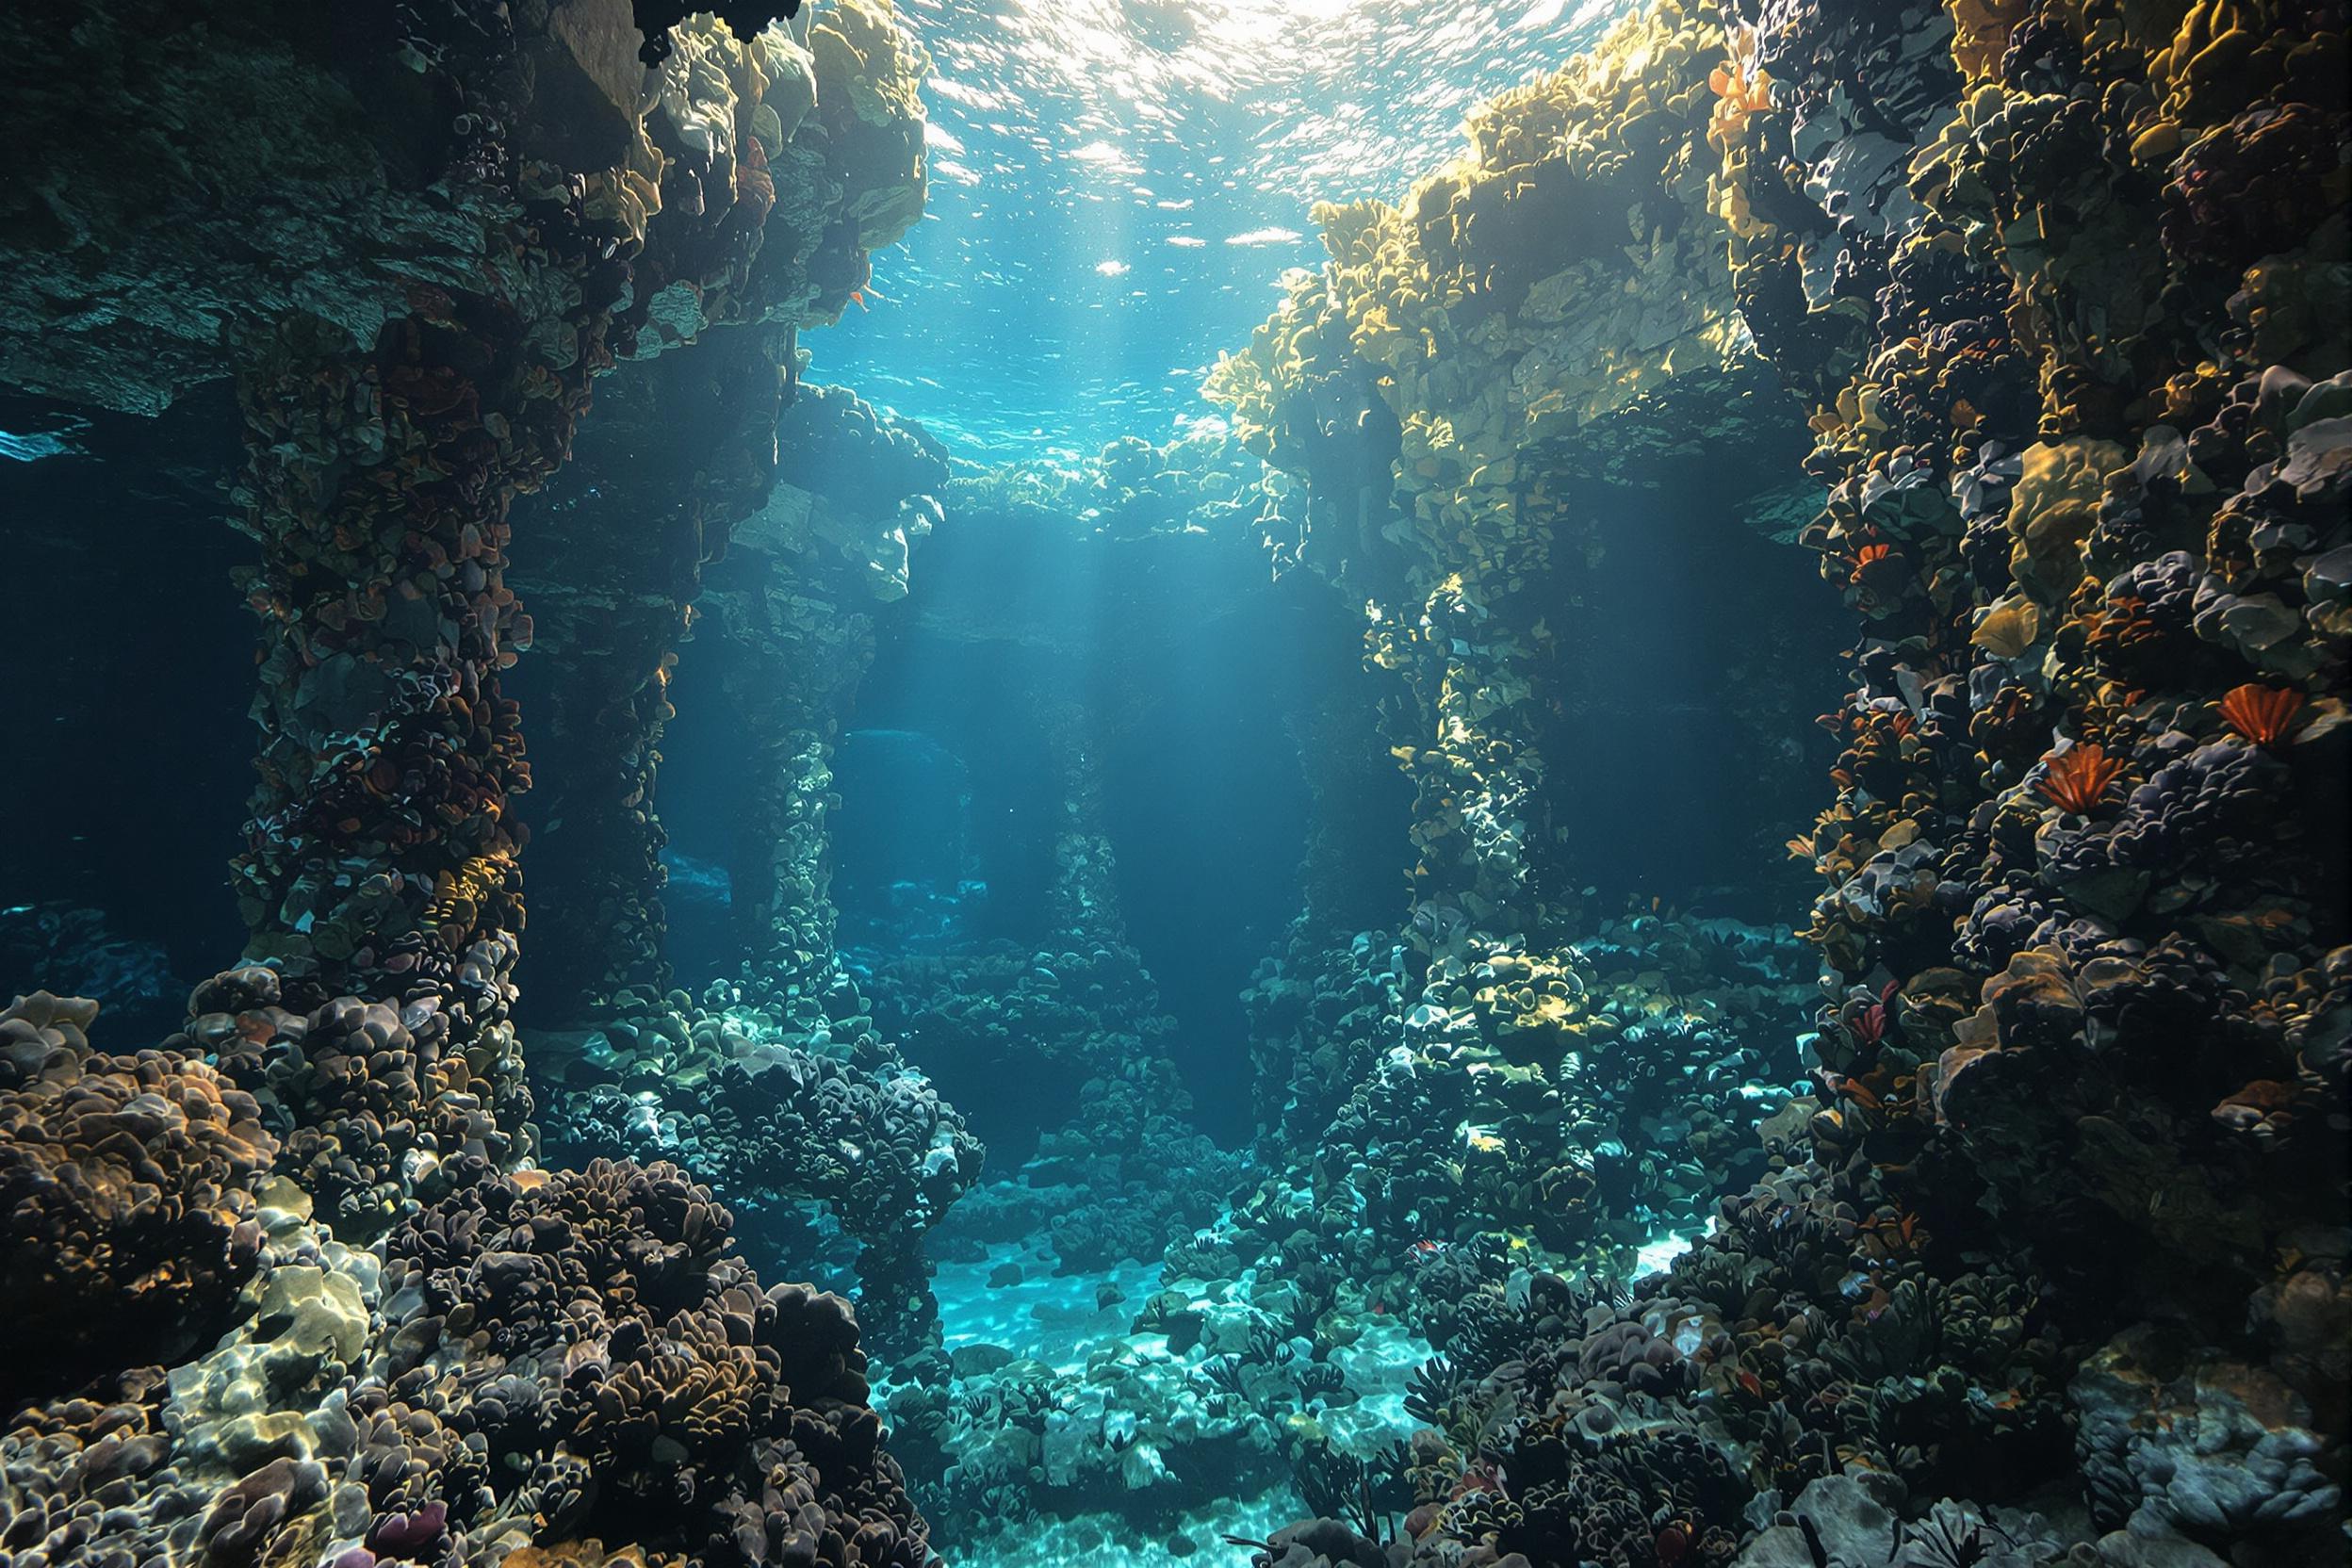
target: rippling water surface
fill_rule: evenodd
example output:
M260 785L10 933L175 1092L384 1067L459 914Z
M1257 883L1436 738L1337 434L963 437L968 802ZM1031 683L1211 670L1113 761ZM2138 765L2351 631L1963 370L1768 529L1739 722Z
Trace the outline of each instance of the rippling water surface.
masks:
M1462 0L1446 6L1352 0L898 0L932 57L930 213L904 247L878 258L867 310L810 340L820 379L842 381L924 421L969 457L1007 457L1042 447L1087 450L1122 433L1163 436L1173 418L1198 413L1198 380L1220 349L1239 347L1268 308L1283 270L1322 261L1307 209L1315 200L1389 196L1456 152L1469 107L1590 42L1626 0Z

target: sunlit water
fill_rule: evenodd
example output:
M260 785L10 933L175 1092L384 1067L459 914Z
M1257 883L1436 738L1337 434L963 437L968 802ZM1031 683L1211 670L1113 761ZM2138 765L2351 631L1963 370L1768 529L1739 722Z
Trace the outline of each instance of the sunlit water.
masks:
M1585 48L1627 5L1625 0L1468 0L1439 8L1362 0L900 0L900 13L931 55L928 214L904 244L874 259L874 284L839 326L808 335L812 381L841 384L925 424L959 460L985 465L1093 452L1120 435L1166 440L1174 427L1207 413L1199 384L1219 352L1245 345L1287 270L1321 264L1311 204L1396 195L1460 150L1462 117L1479 102ZM1051 1369L1068 1411L1086 1411L1092 1372L1142 1365L1170 1397L1196 1399L1217 1355L1137 1327L1137 1307L1164 1290L1238 1321L1248 1287L1171 1278L1157 1258L1063 1272L1046 1236L944 1256L935 1281L947 1352L991 1348ZM1092 1567L1242 1560L1221 1535L1264 1536L1305 1512L1304 1501L1267 1455L1248 1486L1162 1516L1142 1507L1095 1506L1048 1515L995 1539L938 1542L958 1565L1086 1562ZM1344 1398L1276 1413L1286 1423L1314 1417L1317 1441L1365 1458L1409 1434L1408 1380L1432 1350L1382 1306L1330 1360L1344 1379ZM727 946L732 910L727 870L694 834L694 725L731 726L723 704L689 705L669 746L679 762L662 808L695 852L670 855L669 935L678 951ZM71 433L0 437L0 457L42 458L71 449ZM1641 1252L1642 1273L1664 1267L1690 1237L1661 1234ZM1232 708L1223 685L1204 671L1205 704ZM838 1225L809 1226L819 1243L838 1242ZM946 1484L927 1472L916 1478L927 1498ZM886 1395L900 1369L881 1364ZM965 879L977 904L989 884Z
M1245 345L1284 269L1322 263L1308 209L1314 201L1390 197L1460 150L1462 119L1473 106L1589 44L1625 6L1623 0L1472 0L1441 8L1351 0L905 0L900 11L932 55L929 214L900 251L877 257L868 308L812 339L818 379L842 381L927 424L961 454L985 461L1027 455L1041 447L1089 451L1120 433L1164 434L1173 418L1199 412L1198 384L1218 351Z
M1199 384L1219 352L1245 345L1288 270L1322 264L1312 204L1401 195L1413 179L1459 154L1464 116L1480 102L1585 48L1626 8L1625 0L1474 0L1442 8L1336 0L901 0L901 13L929 52L930 208L906 244L878 257L863 308L808 340L814 379L842 383L924 423L958 458L986 465L1092 452L1119 435L1167 440L1174 426L1207 414ZM1136 1306L1175 1281L1154 1261L1058 1274L1051 1245L1035 1238L943 1262L935 1282L948 1351L995 1347L1054 1368L1068 1409L1086 1409L1089 1364L1156 1365L1164 1387L1200 1378L1202 1351L1169 1359L1166 1338L1135 1329ZM993 1539L939 1543L956 1563L1088 1563L1094 1568L1241 1560L1223 1535L1265 1536L1304 1511L1292 1486L1278 1481L1173 1518L1141 1519L1120 1506L1054 1511ZM1342 1353L1349 1402L1316 1412L1339 1447L1368 1456L1412 1431L1404 1390L1430 1347L1387 1317ZM1690 1239L1662 1235L1642 1257L1642 1273L1663 1266Z

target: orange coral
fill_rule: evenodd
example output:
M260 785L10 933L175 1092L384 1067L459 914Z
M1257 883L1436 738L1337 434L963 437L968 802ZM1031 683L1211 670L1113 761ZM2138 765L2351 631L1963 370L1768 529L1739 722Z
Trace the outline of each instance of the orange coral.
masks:
M2305 699L2299 691L2267 686L2258 682L2248 682L2233 689L2223 697L2220 705L2223 720L2233 731L2259 745L2272 745L2283 737Z
M2124 760L2107 756L2102 746L2085 742L2047 757L2044 777L2035 785L2038 792L2068 812L2085 813L2093 808L2109 786L2124 770Z
M1744 139L1749 117L1771 109L1771 76L1755 62L1756 41L1753 28L1743 28L1735 33L1731 58L1710 74L1709 86L1719 100L1712 114L1708 136L1709 143L1725 154Z

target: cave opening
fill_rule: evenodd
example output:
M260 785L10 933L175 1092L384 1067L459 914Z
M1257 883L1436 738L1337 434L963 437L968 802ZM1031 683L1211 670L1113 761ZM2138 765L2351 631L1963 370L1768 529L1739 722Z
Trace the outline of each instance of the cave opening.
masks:
M833 889L846 960L861 973L995 949L1049 972L1085 944L1133 949L1152 995L1135 1004L1174 1022L1166 1048L1190 1093L1200 1124L1228 1145L1249 1138L1245 1101L1218 1089L1248 1073L1247 1025L1237 998L1260 958L1296 911L1309 802L1283 715L1306 695L1298 629L1247 547L1202 537L1115 539L1074 523L977 509L951 519L917 558L909 601L885 629L834 759ZM922 1063L996 1148L999 1170L1018 1166L1075 1099L1082 1083L1050 1074L1012 1086L942 1052Z
M253 782L251 706L254 618L234 576L255 561L253 542L229 526L228 486L240 449L236 401L226 383L199 389L153 419L0 391L0 429L33 433L0 443L0 540L26 622L9 636L7 680L0 682L0 727L11 740L5 818L29 829L0 835L0 997L45 988L101 1004L90 1035L102 1048L137 1050L180 1027L193 984L243 944L244 928L223 868L238 843Z
M1589 484L1575 498L1594 545L1563 569L1549 721L1557 756L1545 774L1550 823L1564 833L1563 867L1593 914L1658 901L1758 924L1784 924L1808 895L1809 868L1791 859L1787 841L1809 830L1818 803L1816 783L1837 748L1810 721L1835 695L1823 676L1851 640L1815 557L1772 534L1784 497L1726 497L1717 477L1695 471L1638 485ZM1757 595L1789 610L1768 618L1753 612Z

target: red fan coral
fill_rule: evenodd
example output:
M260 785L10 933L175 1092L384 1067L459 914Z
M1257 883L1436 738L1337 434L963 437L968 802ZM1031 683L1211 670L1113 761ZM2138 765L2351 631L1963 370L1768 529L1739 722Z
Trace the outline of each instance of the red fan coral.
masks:
M2260 745L2271 745L2282 738L2305 700L2299 691L2266 686L2253 681L2232 689L2221 699L2221 713L2228 726L2237 733Z
M2108 757L2098 743L2079 743L2047 757L2045 775L2035 787L2040 793L2068 812L2084 813L2092 808L2112 782L2122 773L2125 764L2121 759Z

